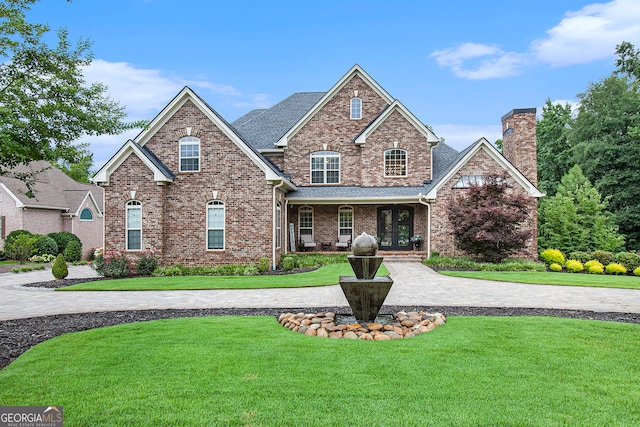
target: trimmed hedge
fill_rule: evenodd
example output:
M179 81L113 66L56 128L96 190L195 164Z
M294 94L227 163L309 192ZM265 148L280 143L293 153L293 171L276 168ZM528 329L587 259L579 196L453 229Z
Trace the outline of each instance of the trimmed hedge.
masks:
M561 251L556 249L549 248L543 251L540 255L540 259L548 264L558 263L556 264L564 265L565 259Z

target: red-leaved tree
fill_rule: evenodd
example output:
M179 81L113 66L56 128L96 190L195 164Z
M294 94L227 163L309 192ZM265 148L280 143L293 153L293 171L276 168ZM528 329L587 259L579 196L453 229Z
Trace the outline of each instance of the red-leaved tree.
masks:
M492 262L499 262L514 253L525 247L527 241L531 236L531 231L521 227L528 217L528 200L524 195L512 193L509 189L510 185L506 175L491 175L483 177L482 185L471 185L464 195L456 198L455 202L448 206L448 218L453 227L456 247L483 261Z

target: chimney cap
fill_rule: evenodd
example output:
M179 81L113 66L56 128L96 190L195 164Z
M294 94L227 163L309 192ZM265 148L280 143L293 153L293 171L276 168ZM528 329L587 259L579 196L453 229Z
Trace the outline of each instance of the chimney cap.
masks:
M536 114L537 109L535 108L523 108L519 109L514 109L509 112L503 116L502 115L501 121L503 121L514 115L519 114L526 114L531 113Z

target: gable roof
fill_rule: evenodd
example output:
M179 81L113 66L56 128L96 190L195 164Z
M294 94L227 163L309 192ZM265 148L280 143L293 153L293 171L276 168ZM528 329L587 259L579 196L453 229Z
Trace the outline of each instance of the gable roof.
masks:
M458 156L452 161L447 169L438 171L439 176L434 176L434 184L424 196L425 199L435 199L437 195L438 190L444 186L473 156L481 150L483 150L497 163L509 172L518 184L528 192L531 197L540 197L544 196L523 174L500 153L497 150L486 138L481 138L458 154Z
M286 147L289 141L311 118L335 96L350 80L356 76L360 77L364 81L382 98L390 105L394 100L392 96L387 92L373 79L357 64L356 64L327 92L322 97L312 108L307 111L305 115L298 120L276 143L276 147Z
M191 102L226 136L256 165L265 173L265 178L269 181L281 181L285 183L285 188L292 189L296 187L278 168L244 140L228 122L224 119L192 90L185 86L170 102L133 141L128 141L121 148L97 173L92 180L96 182L108 183L110 174L117 169L128 156L134 153L140 157L150 169L154 171L154 179L159 183L167 183L172 181L175 176L150 150L145 148L145 144L150 140L185 103Z
M43 161L35 161L25 165L21 165L10 170L10 173L34 173L33 198L27 196L28 189L22 180L8 175L0 176L0 185L12 198L18 208L28 208L56 210L71 214L77 213L84 204L87 199L92 203L101 216L103 209L103 189L91 184L77 182L49 162Z

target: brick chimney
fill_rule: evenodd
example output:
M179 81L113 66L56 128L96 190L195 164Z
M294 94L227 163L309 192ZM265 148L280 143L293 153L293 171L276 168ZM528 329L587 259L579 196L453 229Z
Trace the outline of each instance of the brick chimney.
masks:
M508 160L532 183L537 187L537 166L536 143L536 108L527 108L525 109L514 109L502 117L503 145L503 155Z

